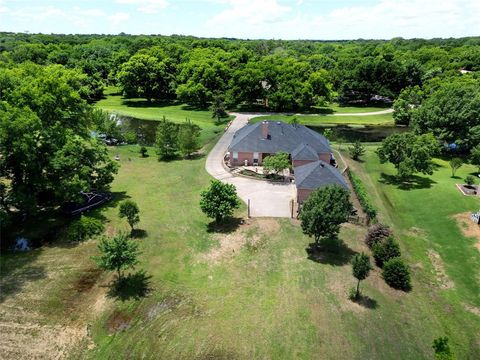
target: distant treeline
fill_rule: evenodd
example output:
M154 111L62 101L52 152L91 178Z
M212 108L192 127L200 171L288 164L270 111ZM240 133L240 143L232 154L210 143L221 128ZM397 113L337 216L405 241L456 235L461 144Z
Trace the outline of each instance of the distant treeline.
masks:
M42 65L59 64L84 74L82 96L91 102L102 97L104 86L117 84L126 97L143 97L149 100L176 99L201 108L207 107L218 96L229 106L261 104L277 111L307 109L334 100L344 103L366 103L395 100L404 89L419 87L432 80L462 76L460 72L480 70L480 37L429 40L396 38L388 41L374 40L334 41L308 41L209 39L186 36L78 35L53 35L0 33L0 67L11 68L26 61Z

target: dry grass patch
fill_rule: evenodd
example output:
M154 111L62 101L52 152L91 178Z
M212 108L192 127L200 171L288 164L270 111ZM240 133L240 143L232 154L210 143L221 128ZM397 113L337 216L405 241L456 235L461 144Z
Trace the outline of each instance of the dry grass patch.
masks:
M438 282L441 289L450 289L454 287L454 283L449 278L445 271L443 262L439 254L430 248L428 251L428 255L435 271L436 277Z
M453 218L456 220L459 227L465 237L473 238L477 240L475 247L480 251L480 225L476 224L471 220L470 216L470 212L466 212L455 215Z

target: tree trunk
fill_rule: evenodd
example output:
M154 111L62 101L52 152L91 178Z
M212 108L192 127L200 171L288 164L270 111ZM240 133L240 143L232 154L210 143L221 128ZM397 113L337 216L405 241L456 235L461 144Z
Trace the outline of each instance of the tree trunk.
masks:
M356 297L358 298L360 294L359 290L360 280L358 280L356 293Z

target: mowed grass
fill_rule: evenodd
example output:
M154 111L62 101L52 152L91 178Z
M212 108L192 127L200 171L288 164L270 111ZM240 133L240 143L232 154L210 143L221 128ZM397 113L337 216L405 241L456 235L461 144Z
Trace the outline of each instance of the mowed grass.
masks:
M160 121L164 116L169 120L178 123L183 123L187 118L202 128L201 140L204 145L212 140L218 133L223 131L226 123L234 117L224 118L222 124L216 125L214 120L210 111L197 109L185 104L181 104L173 101L159 102L153 101L149 103L146 99L137 98L133 99L126 99L119 93L119 89L115 87L108 87L105 92L105 98L97 102L95 106L108 112L144 120Z
M96 275L93 287L78 287L79 281L90 278L97 239L75 246L56 244L25 254L14 254L2 259L2 285L16 286L0 304L2 313L7 313L18 303L23 316L19 321L47 324L56 330L44 337L42 328L34 328L24 344L44 344L70 329L80 329L84 335L88 323L91 335L66 345L72 358L111 359L125 358L166 359L373 359L433 359L431 345L434 338L447 335L459 359L475 359L479 349L478 336L479 320L464 308L463 301L475 306L473 288L464 287L462 281L451 290L442 290L424 252L436 239L424 239L410 234L421 234L429 230L419 221L414 225L399 223L389 217L401 218L402 198L375 198L385 221L393 223L402 243L402 249L413 270L413 292L405 293L391 289L382 280L377 268L362 285L363 292L368 298L360 305L347 300L348 290L356 284L351 274L350 258L357 252L368 251L363 243L366 228L350 224L343 226L340 237L345 244L335 252L321 252L312 260L306 250L311 240L303 235L297 223L286 219L253 219L238 228L226 229L224 233L209 230L209 221L199 209L200 191L209 185L210 178L204 170L205 158L158 163L153 148L149 148L150 157L140 158L138 145L113 148L110 154L120 154L121 168L112 186L114 198L109 205L91 215L104 218L109 235L129 229L126 220L118 218L118 202L127 198L135 199L141 210L138 241L142 254L136 270L145 270L149 292L144 298L131 291L108 295L113 275ZM358 169L374 195L386 185L377 182L379 171L391 171L390 167L378 164L370 146L366 164L359 164ZM19 328L7 322L13 340ZM468 283L475 277L460 267ZM57 347L47 348L47 357L57 353ZM245 209L243 205L235 217L245 217ZM425 199L417 201L416 206L428 207ZM468 241L463 248L465 255L476 256L467 249ZM34 276L41 267L43 276Z
M390 164L380 164L374 151L377 146L368 146L364 163L349 161L351 167L362 177L377 207L381 210L380 215L383 221L393 226L397 236L401 239L402 250L412 266L414 277L414 294L419 289L427 293L432 306L429 316L438 316L441 321L437 330L453 339L459 358L475 358L480 352L480 340L478 336L480 327L480 252L478 248L479 239L464 236L454 216L463 213L467 215L480 209L480 198L463 196L455 184L464 182L466 176L472 174L476 175L477 168L465 163L458 171L455 178L451 178L451 170L447 160L435 159L436 170L432 176L418 174L411 183L398 184L394 178L395 170ZM441 256L436 266L427 254L433 250ZM436 274L440 270L448 277Z
M386 114L358 116L354 115L337 116L331 115L305 115L301 114L295 115L273 115L253 117L250 121L253 122L257 122L265 120L278 120L290 123L295 116L301 124L309 126L345 125L394 125L393 118L391 113Z

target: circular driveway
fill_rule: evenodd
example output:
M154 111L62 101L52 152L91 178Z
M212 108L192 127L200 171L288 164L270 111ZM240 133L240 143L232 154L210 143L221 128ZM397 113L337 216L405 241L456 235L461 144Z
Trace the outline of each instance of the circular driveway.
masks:
M296 186L290 183L280 184L275 184L260 180L251 179L233 175L223 167L223 159L226 152L235 132L239 129L247 124L249 119L257 115L249 114L242 114L234 113L235 118L229 128L228 128L209 154L206 161L206 169L209 174L221 181L235 185L239 196L246 204L250 199L250 216L255 217L291 217L291 201L295 199L296 195Z

